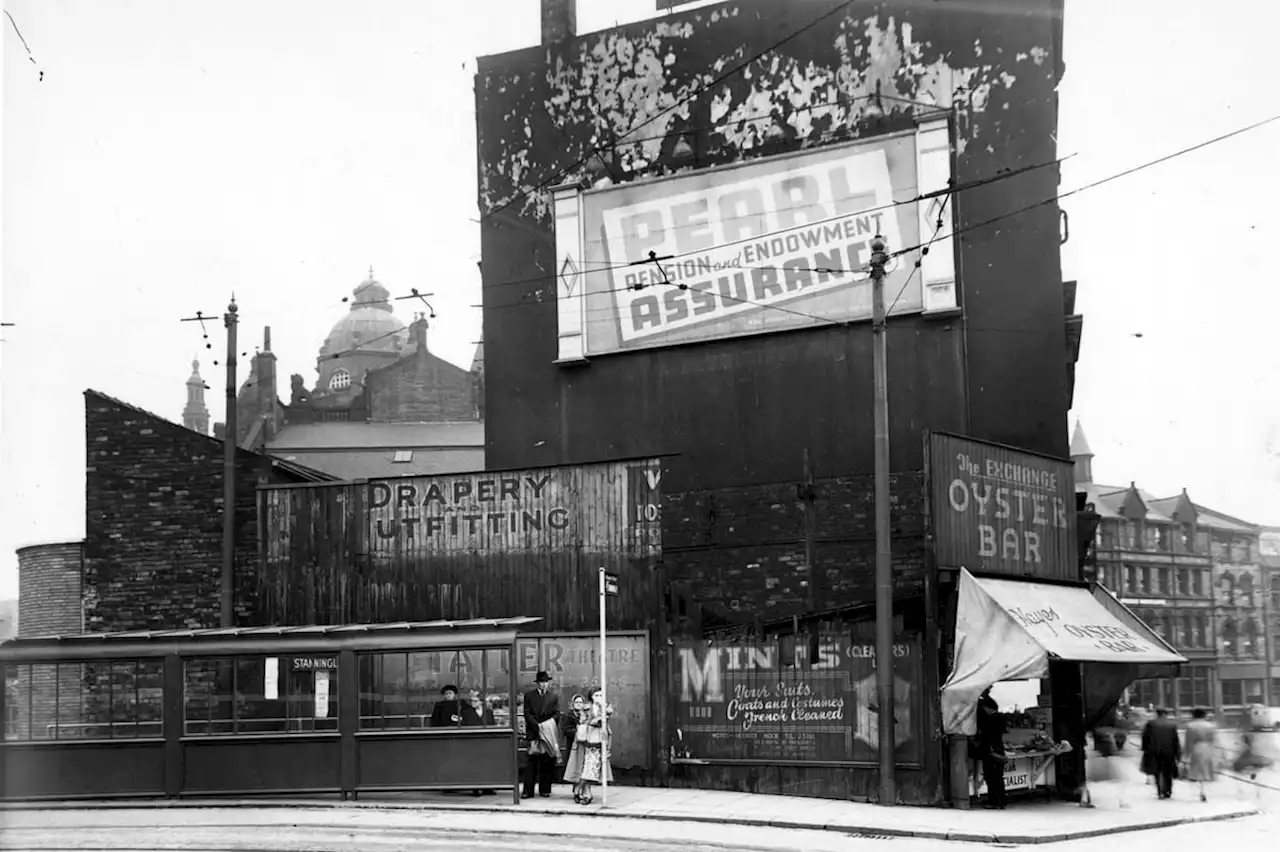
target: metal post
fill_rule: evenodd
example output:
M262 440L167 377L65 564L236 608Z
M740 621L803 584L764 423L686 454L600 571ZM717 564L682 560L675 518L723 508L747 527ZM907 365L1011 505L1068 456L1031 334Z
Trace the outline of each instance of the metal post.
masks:
M606 620L606 601L607 595L605 566L600 566L599 571L600 676L601 675L600 685L602 700L602 711L604 715L601 732L601 808L606 807L608 798L608 761L610 760L609 745L608 694L607 689L607 643Z
M234 566L236 507L236 454L237 442L236 379L237 315L238 309L233 295L224 318L227 335L226 376L226 405L224 442L223 501L224 505L221 583L221 627L234 627Z
M873 304L874 440L874 492L876 553L875 568L876 676L878 717L880 805L896 806L893 629L893 583L890 538L890 453L888 423L886 314L884 289L885 267L889 259L883 237L877 234L872 241L871 271Z

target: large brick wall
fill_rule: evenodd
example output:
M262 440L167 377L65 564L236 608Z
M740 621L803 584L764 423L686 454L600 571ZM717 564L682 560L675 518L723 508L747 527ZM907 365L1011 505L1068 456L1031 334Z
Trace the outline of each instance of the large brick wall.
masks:
M414 354L392 365L369 373L367 380L371 420L382 422L431 422L468 421L478 419L476 381L471 373L437 357L420 346Z
M17 550L19 577L18 637L23 638L42 636L77 634L82 632L81 582L83 547L81 542L34 545ZM62 698L79 695L78 669L65 667L58 673L52 665L18 666L13 721L17 733L24 737L43 738L58 715L56 708ZM68 704L62 715L79 716L80 706Z
M86 391L86 536L84 549L83 604L85 628L88 632L218 626L223 516L223 443L96 392ZM255 609L248 597L255 585L258 544L257 483L292 481L262 456L242 450L237 457L236 617L239 624Z
M799 481L681 492L663 498L664 565L670 579L683 585L692 600L731 623L754 617L766 620L854 605L874 597L874 512L872 476L862 475L815 480L813 492L813 577L806 565L806 509L798 489ZM921 592L925 562L926 497L921 473L894 474L891 493L895 593L902 596Z

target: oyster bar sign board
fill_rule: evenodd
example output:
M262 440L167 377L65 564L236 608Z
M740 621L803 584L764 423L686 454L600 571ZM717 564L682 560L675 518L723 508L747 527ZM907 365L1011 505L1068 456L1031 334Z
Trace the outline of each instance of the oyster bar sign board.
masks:
M938 567L980 572L1072 581L1079 579L1074 469L1071 462L998 445L941 433L927 435L930 505Z
M927 237L937 230L937 199L918 199L950 178L949 138L944 125L869 140L582 192L575 185L554 191L558 264L557 309L561 359L758 334L870 318L872 308L869 269L872 237L882 235L891 252L920 245L922 217L929 220ZM955 306L927 302L933 284L954 282L948 220L924 258L916 250L890 260L885 291L898 294L894 314ZM912 275L916 259L922 259L922 275Z

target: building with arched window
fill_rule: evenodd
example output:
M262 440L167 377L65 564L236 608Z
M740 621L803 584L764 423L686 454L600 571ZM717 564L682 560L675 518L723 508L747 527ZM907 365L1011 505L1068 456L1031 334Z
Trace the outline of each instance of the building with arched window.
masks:
M258 451L344 479L467 472L484 469L483 356L479 346L470 369L453 364L429 351L428 332L433 313L415 315L408 324L396 315L390 291L373 276L372 268L367 278L352 290L347 311L330 327L316 356L316 378L309 390L303 375L292 375L288 402L278 397L276 365L269 328L264 331L262 347L252 358L237 398L237 440L242 448ZM188 422L197 422L202 408L205 425L209 416L201 399L191 398L198 373L189 381Z
M1136 682L1129 698L1135 703L1171 707L1185 714L1197 706L1212 709L1229 721L1253 703L1280 702L1280 671L1274 671L1274 640L1280 636L1280 620L1273 615L1272 598L1259 551L1261 528L1194 503L1186 492L1161 499L1132 483L1128 486L1109 486L1093 482L1092 451L1079 423L1073 434L1071 453L1076 465L1077 489L1086 491L1100 519L1093 548L1096 577L1191 662L1178 680L1151 680ZM1271 637L1265 627L1270 620L1278 626ZM1279 545L1275 562L1280 566Z

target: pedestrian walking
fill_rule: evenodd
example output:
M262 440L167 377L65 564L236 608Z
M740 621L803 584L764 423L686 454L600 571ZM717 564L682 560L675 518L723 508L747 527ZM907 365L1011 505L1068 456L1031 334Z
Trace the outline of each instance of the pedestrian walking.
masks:
M589 691L590 699L586 712L586 735L584 745L583 764L581 772L581 793L579 800L581 804L590 804L593 798L592 786L606 780L611 783L613 779L610 762L611 740L611 727L608 720L613 713L613 707L604 705L604 696L600 689L596 688Z
M1193 720L1186 725L1185 750L1189 758L1188 779L1198 784L1201 802L1207 801L1205 784L1214 781L1216 777L1215 755L1217 728L1208 718L1205 710L1198 708L1193 711Z
M987 800L984 807L988 809L1004 809L1006 804L1005 797L1004 770L1006 759L1004 748L1004 721L996 701L992 698L989 686L979 697L977 708L977 734L975 753L982 764L987 790Z
M1153 778L1157 789L1158 799L1171 799L1174 778L1181 755L1181 746L1176 723L1170 718L1166 709L1162 708L1156 711L1156 717L1145 724L1141 739L1143 772L1149 777Z
M537 787L537 794L545 798L551 795L555 767L561 760L558 725L559 709L558 696L549 689L553 678L545 671L539 671L535 678L535 687L524 695L524 717L528 740L528 763L523 784L522 798L532 798Z
M1256 782L1259 770L1266 769L1273 765L1273 761L1269 758L1256 752L1253 746L1253 736L1247 733L1242 736L1242 749L1233 762L1232 767L1234 772L1248 776L1250 782ZM1261 787L1254 783L1256 797L1261 798Z

